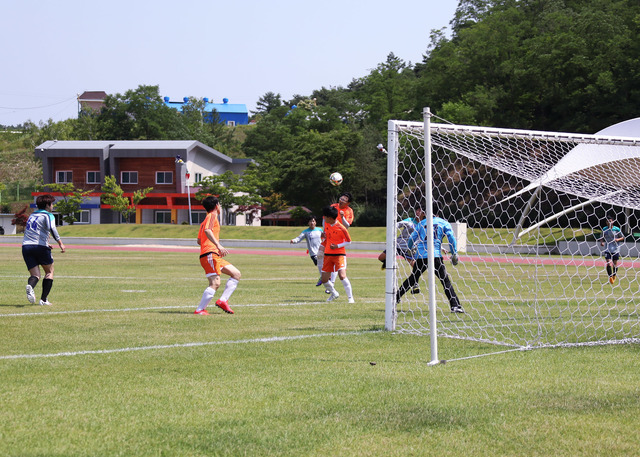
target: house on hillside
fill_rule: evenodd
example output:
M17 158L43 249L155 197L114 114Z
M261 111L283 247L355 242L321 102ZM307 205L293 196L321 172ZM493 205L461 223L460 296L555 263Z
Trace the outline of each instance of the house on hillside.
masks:
M102 91L86 91L78 96L78 113L87 112L91 112L91 111L99 113L104 105L104 101L107 96L106 92Z
M205 105L203 110L208 114L203 121L210 123L214 122L214 111L218 113L219 122L229 126L242 125L246 125L250 122L247 108L245 104L231 104L227 98L223 98L222 103L216 103L210 102L208 98L204 98ZM189 97L184 97L182 101L171 101L169 97L164 97L164 101L166 105L182 112L184 105L189 103Z
M78 223L89 224L132 222L139 223L154 223L199 224L207 214L194 196L199 189L193 185L206 177L218 175L228 171L238 174L244 173L251 159L233 159L197 141L60 141L54 140L43 143L36 148L35 153L43 162L43 183L73 183L76 188L91 191L88 199L82 206ZM114 176L127 197L132 197L136 190L152 187L152 191L136 207L136 213L131 221L122 221L114 211L100 202L101 189L105 176ZM223 213L223 225L260 225L259 217L237 214L235 207ZM43 192L33 194L35 198Z

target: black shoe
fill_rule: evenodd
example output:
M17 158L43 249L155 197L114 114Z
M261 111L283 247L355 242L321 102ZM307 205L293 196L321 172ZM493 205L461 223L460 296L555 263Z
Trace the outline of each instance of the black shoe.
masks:
M457 313L464 314L465 312L463 308L459 305L456 305L451 307L451 312L453 313Z
M420 293L420 289L418 287L411 289L411 294L418 294Z

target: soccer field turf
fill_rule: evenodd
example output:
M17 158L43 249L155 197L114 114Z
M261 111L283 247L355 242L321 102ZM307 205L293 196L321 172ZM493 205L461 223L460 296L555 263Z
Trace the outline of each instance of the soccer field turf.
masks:
M516 352L429 366L429 338L384 332L384 274L374 256L349 258L348 270L357 304L348 306L341 284L336 285L341 297L329 304L321 287L315 287L318 272L301 248L296 255L230 253L229 259L244 275L230 303L236 314L230 316L211 306L212 316L192 315L206 284L196 253L82 250L70 246L67 254L54 253L56 272L50 308L28 305L24 291L27 275L18 247L0 247L2 259L0 313L0 455L18 456L275 455L454 455L637 455L640 451L640 353L638 344ZM496 350L490 345L441 338L439 355L444 359L460 359Z

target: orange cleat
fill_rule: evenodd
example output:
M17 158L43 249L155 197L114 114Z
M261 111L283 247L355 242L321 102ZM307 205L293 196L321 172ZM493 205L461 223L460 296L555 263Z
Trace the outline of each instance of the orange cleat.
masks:
M209 315L209 314L206 309L202 309L204 310L198 310L194 311L194 314L199 315Z

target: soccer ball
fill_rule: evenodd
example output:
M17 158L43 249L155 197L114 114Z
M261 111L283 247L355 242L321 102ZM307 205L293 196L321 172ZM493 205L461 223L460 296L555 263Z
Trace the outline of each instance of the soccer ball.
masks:
M329 178L330 181L333 186L338 186L343 182L343 178L341 174L337 172L335 172L331 174Z

